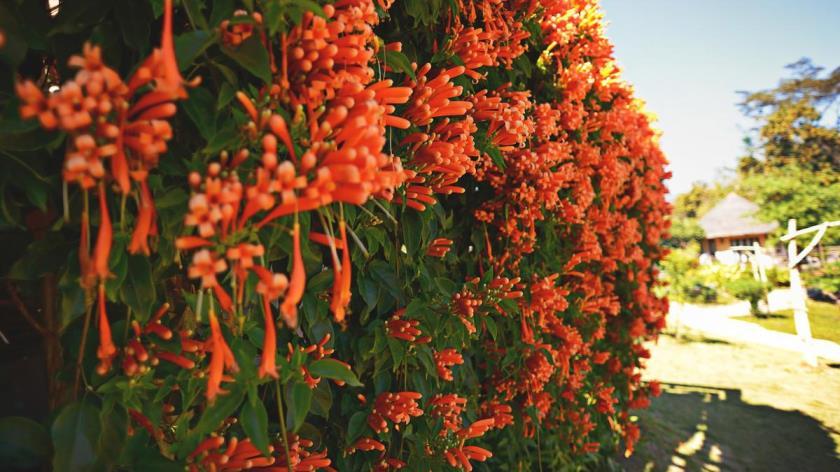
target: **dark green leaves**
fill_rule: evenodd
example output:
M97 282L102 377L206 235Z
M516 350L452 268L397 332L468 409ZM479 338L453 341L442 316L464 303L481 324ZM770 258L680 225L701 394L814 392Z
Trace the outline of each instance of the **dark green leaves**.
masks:
M269 439L268 436L268 417L265 406L259 398L254 398L244 403L240 412L239 419L241 425L246 434L257 448L264 453L268 454Z
M268 53L260 40L258 35L253 35L236 48L226 47L221 48L223 52L252 74L266 83L271 83L271 72L269 66L269 58Z
M51 430L54 448L53 470L57 472L68 471L72 472L94 470L97 460L97 443L100 432L100 426L99 409L87 401L83 400L66 406L54 421Z
M310 409L312 400L313 392L306 383L296 381L288 391L286 402L289 406L289 417L287 420L288 426L292 432L296 432L303 424Z
M182 71L186 71L198 57L202 53L217 39L209 32L201 30L196 30L177 36L174 40L174 44L179 67Z
M154 282L151 271L151 265L148 257L141 255L128 255L128 271L125 282L121 289L121 298L134 312L137 318L141 323L148 319L156 302L156 291Z
M153 21L153 12L149 3L141 1L131 0L117 0L114 4L114 12L122 35L123 41L137 52L145 54L150 50L150 27Z
M45 428L40 424L30 419L22 417L6 417L0 419L0 464L12 464L23 469L36 468L43 464L48 460L51 449L50 437Z
M378 56L383 65L389 66L395 71L402 72L408 75L413 79L416 80L415 73L411 66L411 62L407 56L401 52L383 49Z
M310 374L315 377L325 377L331 379L344 381L351 386L363 386L355 374L345 365L333 359L326 358L315 361L308 366Z

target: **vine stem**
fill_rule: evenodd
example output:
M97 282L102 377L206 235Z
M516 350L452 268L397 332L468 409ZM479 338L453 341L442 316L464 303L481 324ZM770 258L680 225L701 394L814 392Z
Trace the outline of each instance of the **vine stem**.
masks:
M285 452L287 467L289 471L293 471L294 469L292 465L286 427L286 423L281 390L281 385L279 379L275 379L276 393L276 398L278 409L281 434Z
M85 316L79 351L77 359L75 376L73 394L75 399L78 392L81 374L83 366L84 355L88 332L90 325L90 321L93 309L94 303L92 302L88 304Z

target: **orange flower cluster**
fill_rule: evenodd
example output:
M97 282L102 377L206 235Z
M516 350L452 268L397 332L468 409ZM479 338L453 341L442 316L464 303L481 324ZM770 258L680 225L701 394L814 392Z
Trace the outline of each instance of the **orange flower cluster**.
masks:
M412 417L422 416L423 410L419 408L417 401L421 399L422 395L416 392L404 392L392 393L388 392L380 395L375 400L373 409L367 419L368 425L376 432L389 432L389 427L386 419L391 421L394 425L395 429L400 430L400 424L408 424Z
M431 337L423 335L423 333L419 328L420 321L414 320L408 320L401 318L405 312L405 309L399 309L394 313L390 319L386 321L385 326L388 336L411 343L420 344L424 344L431 341Z
M32 82L17 83L21 115L68 135L61 176L79 187L82 200L79 264L89 306L98 296L98 373L116 376L105 381L102 394L126 403L133 433L144 434L188 470L398 470L424 455L430 466L472 470L475 462L490 461L485 468L537 468L543 445L574 467L575 455L605 450L621 434L630 452L639 435L628 409L647 406L659 385L643 385L639 371L649 354L640 341L657 336L668 304L654 294L668 206L664 199L665 162L649 120L618 73L595 0L458 0L440 11L391 8L391 0L346 0L265 5L263 11L229 9L227 17L203 30L216 44L196 66L220 50L225 56L210 88L237 106L212 118L229 120L211 143L170 165L157 166L175 132L170 122L188 89L175 58L172 1L164 1L162 42L126 81L103 62L100 48L89 45L69 62L76 75L50 96ZM147 319L122 293L114 298L108 279L126 276L111 249L125 245L131 254L148 256L160 245L161 255L139 260L151 267L156 294L171 301ZM152 194L186 173L190 191L183 213L174 213ZM331 458L294 432L320 429L325 444L337 444L348 453ZM105 308L125 301L126 334L113 337ZM530 440L516 448L492 448L513 424ZM268 420L263 400L276 394L279 420ZM441 27L431 32L392 21L426 23L433 17ZM191 12L177 27L203 28ZM191 119L201 98L197 93L187 108ZM123 200L117 220L112 193ZM322 427L348 419L348 429ZM256 73L258 61L272 76Z
M451 248L453 241L449 239L445 238L435 238L431 243L427 250L426 255L432 257L444 258L446 254Z
M441 379L445 381L453 381L453 375L451 369L452 366L463 364L464 361L462 355L452 348L447 348L434 353L434 358L438 376Z
M75 183L85 190L85 208L82 215L82 233L79 250L82 286L91 287L98 282L100 346L97 351L100 372L107 372L117 351L112 340L106 309L104 282L113 275L108 267L113 237L113 229L107 201L107 184L113 181L121 194L126 195L132 191L132 181L137 183L138 216L128 249L130 253L150 254L148 239L157 233L154 204L147 180L149 171L157 166L159 157L167 148L166 143L173 135L167 119L176 113L176 107L173 102L186 97L185 83L177 67L172 32L172 1L166 0L164 6L164 21L160 47L154 50L126 82L103 62L100 47L85 43L82 56L71 56L68 65L79 70L73 78L48 97L31 80L18 83L16 89L21 102L20 115L24 118L37 117L44 129L58 129L68 134L68 144L63 167L63 178L66 182ZM90 216L87 206L87 189L97 188L100 220L96 244L91 255L89 229Z

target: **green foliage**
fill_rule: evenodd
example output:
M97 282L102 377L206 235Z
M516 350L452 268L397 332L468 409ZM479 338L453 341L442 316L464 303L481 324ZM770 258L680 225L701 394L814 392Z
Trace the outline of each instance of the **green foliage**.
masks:
M704 231L695 218L685 217L678 217L674 215L671 219L670 237L666 244L672 247L684 247L691 242L698 242L704 238Z
M820 289L826 292L837 294L840 290L840 260L827 264L812 272L807 272L802 275L806 286Z
M726 288L732 295L741 300L749 301L750 305L751 314L756 315L760 313L759 306L759 302L766 296L766 287L761 281L757 280L750 275L745 273L740 277L729 282Z
M840 179L837 172L827 170L819 171L808 170L797 165L789 165L782 168L772 168L760 174L747 174L739 183L740 190L749 198L759 205L759 217L767 221L776 221L780 223L778 231L781 235L787 231L787 220L794 217L797 221L797 227L802 228L840 219ZM822 240L822 244L837 244L840 240L840 232L828 230Z
M660 263L668 286L668 295L671 300L683 303L712 303L718 300L716 288L704 275L703 270L699 263L699 245L695 242L689 242L685 247L672 249Z

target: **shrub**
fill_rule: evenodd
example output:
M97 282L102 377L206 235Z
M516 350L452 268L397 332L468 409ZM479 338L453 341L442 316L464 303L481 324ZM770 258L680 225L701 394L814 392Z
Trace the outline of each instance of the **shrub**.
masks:
M805 285L809 287L817 288L826 292L835 294L840 292L840 262L831 262L812 272L808 272L803 275Z
M764 297L766 293L766 287L761 281L757 280L750 275L745 273L744 275L730 282L727 286L728 290L735 298L750 302L750 310L753 315L760 315L759 303Z
M313 1L201 2L97 2L62 2L54 19L30 1L0 7L4 64L12 66L2 85L2 212L13 291L47 341L54 421L50 426L54 469L209 470L277 467L298 470L410 470L575 468L623 443L629 453L640 432L628 410L645 406L656 385L643 385L639 371L648 355L642 344L662 329L668 302L653 295L666 230L665 161L648 118L617 73L595 1L547 2L464 0L453 2L346 0L320 6Z
M772 287L785 287L790 285L790 274L789 269L785 266L778 266L774 265L767 268L766 272L768 280L768 284Z

